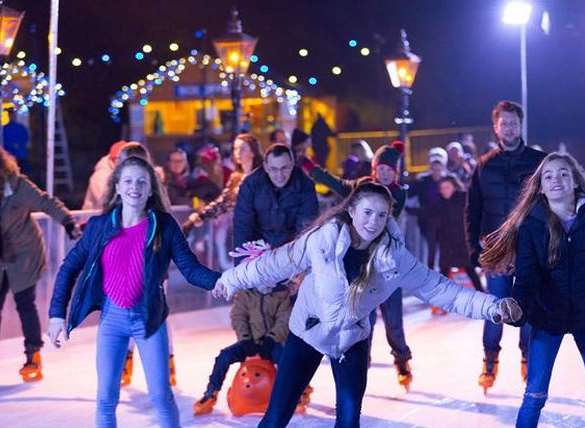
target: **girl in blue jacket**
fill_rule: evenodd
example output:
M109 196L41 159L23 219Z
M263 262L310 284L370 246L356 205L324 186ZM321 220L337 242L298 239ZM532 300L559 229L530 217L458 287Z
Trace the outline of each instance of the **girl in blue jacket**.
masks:
M166 210L161 198L160 182L152 166L140 157L130 157L117 165L109 181L107 198L109 202L103 214L90 219L82 238L66 257L57 275L49 312L49 339L59 348L61 333L67 339L71 330L77 326L94 310L101 310L97 339L97 367L98 381L96 427L116 427L115 410L119 400L120 380L130 337L134 338L140 352L151 399L158 413L161 426L171 428L180 427L178 410L169 383L169 371L167 366L169 358L168 338L165 320L168 310L162 285L171 259L190 283L208 290L213 289L219 274L202 266L190 250L178 224ZM74 290L67 326L65 327L66 309Z
M479 260L487 270L506 273L515 272L513 296L520 304L524 315L518 324L531 323L532 329L529 348L527 386L516 424L517 428L532 428L537 426L540 413L546 402L554 362L565 334L572 334L585 363L585 207L585 171L569 154L551 153L544 160L526 183L517 206L498 230L487 237L485 251Z

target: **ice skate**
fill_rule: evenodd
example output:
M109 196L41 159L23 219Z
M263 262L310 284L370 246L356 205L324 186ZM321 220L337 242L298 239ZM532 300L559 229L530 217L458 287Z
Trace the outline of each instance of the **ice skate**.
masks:
M128 385L132 382L131 381L133 370L133 352L128 350L125 363L121 379L121 386L123 387Z
M37 351L30 357L27 356L27 361L24 365L19 371L20 376L21 375L24 382L32 382L39 381L43 379L41 358L39 350Z
M194 403L193 408L193 412L194 416L198 416L211 413L216 403L217 403L218 391L215 391L211 393L206 393L202 398Z
M489 388L493 386L495 382L498 370L498 364L499 364L498 360L490 361L484 359L483 369L478 381L479 385L483 387L484 393L486 395Z

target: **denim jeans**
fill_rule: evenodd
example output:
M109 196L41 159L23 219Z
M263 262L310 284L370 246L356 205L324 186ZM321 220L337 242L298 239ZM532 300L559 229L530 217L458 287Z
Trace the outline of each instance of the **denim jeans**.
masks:
M490 321L485 321L483 333L483 343L485 354L488 359L496 359L499 352L501 350L500 343L503 331L503 324L495 324ZM499 298L507 297L511 296L513 281L513 276L503 275L487 275L487 292ZM519 346L523 358L528 358L528 347L531 327L527 324L520 328Z
M323 355L294 334L289 333L280 362L268 409L257 428L285 428L292 417L298 402L304 390L309 383L321 362ZM367 339L353 345L344 355L342 359L331 359L331 366L335 383L336 393L336 419L335 428L359 428L361 405L367 382L368 344Z
M260 345L256 345L255 349L250 352L246 352L246 350L240 341L234 344L221 350L215 361L206 391L206 395L220 390L222 386L229 368L233 363L246 361L246 358L260 353ZM272 347L270 359L273 363L278 364L283 350L283 345L279 343L275 343Z
M139 304L129 310L118 307L107 299L102 310L97 339L97 371L98 381L96 427L101 428L111 428L116 427L116 417L115 412L119 401L121 376L126 357L129 339L133 337L137 345L144 369L150 398L158 413L160 426L167 428L175 428L180 427L178 409L169 382L169 375L168 362L169 358L167 328L165 323L152 335L145 339L145 309Z
M528 370L527 385L522 404L517 417L516 428L536 428L541 411L544 406L548 396L548 390L555 360L564 336L562 335L552 335L543 330L537 328L533 328L531 334L529 350ZM585 331L573 334L575 341L584 363L585 363Z
M398 288L389 298L380 305L383 320L386 333L387 342L391 348L391 352L394 357L395 361L399 363L412 359L411 351L406 342L403 325L402 289ZM369 346L371 349L371 344L373 335L373 331L377 317L377 313L375 309L370 315L370 323L372 328L372 332L369 339Z
M43 344L41 333L41 326L37 308L35 303L36 295L36 284L21 291L14 294L14 299L16 307L21 323L24 340L25 355L32 358L32 354L42 348ZM8 281L7 276L4 272L0 281L0 322L1 320L1 312L10 287Z

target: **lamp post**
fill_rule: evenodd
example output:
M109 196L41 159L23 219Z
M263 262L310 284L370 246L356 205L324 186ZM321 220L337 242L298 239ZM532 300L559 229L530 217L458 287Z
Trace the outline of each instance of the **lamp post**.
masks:
M409 107L410 96L412 93L412 86L414 83L419 65L422 62L420 57L411 52L405 29L401 29L401 42L398 54L394 57L385 60L386 68L393 87L399 89L400 93L400 99L399 110L394 120L399 128L401 141L406 143L408 128L414 121L410 114Z
M240 129L241 94L242 78L249 68L250 60L258 39L242 32L242 24L237 9L233 8L231 12L231 19L228 23L226 34L218 38L213 39L213 43L216 51L222 62L225 72L229 74L231 79L231 97L233 106L232 131L236 135Z
M511 1L506 4L502 18L502 21L506 24L520 26L520 44L521 80L521 90L522 106L524 113L524 118L522 122L522 136L525 141L527 140L528 107L527 102L527 65L526 42L526 29L532 10L532 4L522 1Z
M2 66L10 54L21 23L25 13L14 10L3 5L3 0L0 0L0 67ZM0 85L0 146L4 147L2 118L3 114L3 94L2 85Z

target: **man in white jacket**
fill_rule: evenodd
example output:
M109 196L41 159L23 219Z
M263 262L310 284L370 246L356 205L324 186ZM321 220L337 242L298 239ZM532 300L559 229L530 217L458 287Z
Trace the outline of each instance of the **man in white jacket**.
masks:
M103 196L105 195L107 188L107 184L116 164L117 158L126 141L121 140L111 145L108 155L104 156L98 161L90 178L84 201L82 208L83 210L100 209L103 207Z

